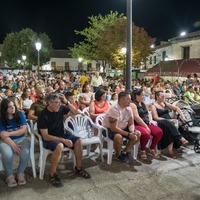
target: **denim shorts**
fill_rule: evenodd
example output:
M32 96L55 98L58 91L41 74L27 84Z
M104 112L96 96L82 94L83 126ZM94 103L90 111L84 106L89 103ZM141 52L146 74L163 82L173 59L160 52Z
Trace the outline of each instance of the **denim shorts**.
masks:
M46 149L50 149L48 150L54 151L56 147L59 143L62 143L59 141L44 141L43 139L43 147ZM58 137L71 140L73 144L73 145L74 147L74 145L79 138L80 137L75 136L71 134L64 134L57 136ZM67 147L66 145L63 146ZM73 147L71 148L73 149Z

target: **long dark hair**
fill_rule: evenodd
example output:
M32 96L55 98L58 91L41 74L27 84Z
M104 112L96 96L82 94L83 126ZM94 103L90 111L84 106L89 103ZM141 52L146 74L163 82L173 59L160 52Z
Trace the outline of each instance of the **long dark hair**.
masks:
M134 102L136 102L136 96L139 95L137 96L141 95L141 94L143 91L143 89L139 88L135 89L134 89L131 94L131 100Z
M20 119L19 112L15 103L13 100L14 99L8 98L4 99L1 102L0 108L1 118L2 124L5 126L9 125L8 120L9 122L8 115L8 111L7 113L8 106L10 102L13 102L15 107L15 111L14 116L13 115L15 122L16 120L17 125L20 126Z

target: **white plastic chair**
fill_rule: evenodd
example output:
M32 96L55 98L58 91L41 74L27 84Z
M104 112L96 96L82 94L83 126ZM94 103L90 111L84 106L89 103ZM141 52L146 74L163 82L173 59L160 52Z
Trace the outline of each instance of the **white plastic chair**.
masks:
M36 179L36 173L35 164L34 149L34 137L33 133L29 124L27 122L27 129L30 135L30 158L32 169L34 179L35 177ZM0 155L0 171L4 170L3 163L2 164L1 153Z
M39 147L40 151L39 160L38 164L40 172L39 173L39 178L43 180L44 174L46 163L47 156L52 153L52 151L44 148L43 145L42 138L40 134L38 133L37 124L36 122L33 127L34 134L38 137L39 141ZM63 152L70 151L70 153L73 153L72 150L66 147L65 147L63 151ZM72 154L73 160L73 164L75 167L75 159L73 155Z
M90 117L89 108L90 107L85 107L82 111L83 114L89 117Z
M100 127L101 134L103 138L104 139L102 140L107 142L107 164L109 164L109 166L112 162L112 157L114 149L113 146L113 140L111 140L108 136L108 132L107 128L105 128L102 124L105 114L101 114L96 117L96 122L95 120L96 124ZM133 152L130 153L133 154L133 158L137 160L139 144L139 142L137 143L133 146ZM104 131L104 136L103 134Z
M82 142L82 145L87 147L87 154L89 157L91 150L91 145L94 144L99 144L100 153L102 161L103 161L102 146L101 138L99 128L97 125L95 125L89 117L84 115L79 114L74 117L69 117L65 120L64 125L65 129L71 133L72 134L81 138ZM95 127L98 131L98 135L94 135L94 131Z

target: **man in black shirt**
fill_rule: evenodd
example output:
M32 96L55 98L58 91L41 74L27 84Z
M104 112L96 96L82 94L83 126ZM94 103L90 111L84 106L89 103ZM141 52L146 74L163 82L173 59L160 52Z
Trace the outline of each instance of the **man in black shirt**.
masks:
M73 148L76 160L76 164L75 171L83 177L86 178L90 178L90 174L81 167L82 155L82 146L81 139L65 131L63 123L64 116L71 110L65 106L61 105L61 102L59 94L51 93L46 97L47 106L40 114L38 118L38 129L43 139L43 144L44 148L49 149L53 152L51 158L51 162L50 175L51 183L55 186L62 186L62 182L56 171L57 171L57 167L59 162L61 158L64 147ZM67 100L62 98L63 103L68 103Z

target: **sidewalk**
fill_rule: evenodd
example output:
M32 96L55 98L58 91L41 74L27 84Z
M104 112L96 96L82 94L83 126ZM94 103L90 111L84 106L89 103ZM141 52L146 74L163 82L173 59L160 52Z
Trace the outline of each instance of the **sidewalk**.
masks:
M91 174L92 178L88 180L76 176L72 171L72 162L68 162L66 165L66 169L60 171L61 178L63 179L64 187L60 188L54 188L48 181L48 165L46 168L46 175L44 180L40 180L39 178L33 179L31 169L28 169L27 182L26 186L18 186L14 188L8 188L4 182L5 176L3 172L0 173L0 200L7 200L21 199L26 200L41 200L45 199L52 200L66 200L70 199L79 200L109 200L113 199L118 200L144 200L192 200L196 200L200 199L200 154L196 154L192 149L192 147L184 148L184 153L174 160L165 156L164 155L162 160L148 159L148 162L136 161L130 164L126 164L116 161L113 155L112 165L107 165L106 162L102 163L99 158L95 160L95 156L84 159L83 164Z

